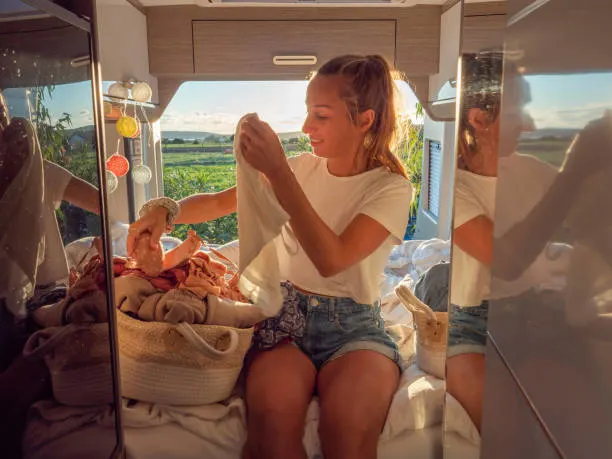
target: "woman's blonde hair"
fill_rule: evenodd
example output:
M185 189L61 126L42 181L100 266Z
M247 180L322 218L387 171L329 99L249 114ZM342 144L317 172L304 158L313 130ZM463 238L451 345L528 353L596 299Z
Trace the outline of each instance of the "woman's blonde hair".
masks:
M342 76L347 84L342 86L340 96L346 104L350 118L355 124L360 113L370 109L374 111L375 115L374 121L364 140L364 147L367 158L366 166L368 170L383 166L387 168L392 172L407 177L406 170L393 151L399 142L398 117L395 104L397 90L390 67L384 58L379 55L344 55L332 59L324 64L315 74L323 76Z

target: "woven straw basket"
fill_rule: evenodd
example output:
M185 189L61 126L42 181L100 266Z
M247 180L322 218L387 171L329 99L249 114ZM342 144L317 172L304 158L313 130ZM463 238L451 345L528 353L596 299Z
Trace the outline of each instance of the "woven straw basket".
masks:
M23 350L24 358L29 359L43 358L48 368L50 373L54 397L59 403L70 406L88 406L101 405L113 403L113 377L111 367L109 331L109 323L97 323L89 325L79 325L71 324L59 327L49 327L38 331L29 338Z
M448 312L435 312L428 306L419 300L407 286L399 285L394 291L403 304L412 312L416 329L416 337L417 341L416 350L416 358L417 364L422 370L435 376L441 379L445 379L445 371L446 355L448 335Z
M134 319L117 310L118 342L122 396L146 402L170 405L200 405L220 402L231 395L243 365L244 358L250 346L254 328L242 329L209 325L175 324L160 322L146 322Z

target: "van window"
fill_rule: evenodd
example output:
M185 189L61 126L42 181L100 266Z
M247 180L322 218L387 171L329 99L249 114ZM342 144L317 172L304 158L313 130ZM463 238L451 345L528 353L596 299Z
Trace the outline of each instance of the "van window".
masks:
M273 127L278 134L288 155L295 155L310 149L309 140L301 132L301 127L306 115L305 100L307 81L229 81L225 82L187 82L181 86L165 111L160 121L162 136L164 194L175 199L180 199L196 192L213 192L222 190L235 185L235 159L233 155L233 136L237 122L245 113L256 112ZM200 236L210 243L222 244L237 239L237 215L231 215L215 221L189 226L197 231ZM397 81L403 105L403 113L415 137L421 132L422 114L417 115L417 98L405 81ZM422 139L420 146L407 140L400 152L403 157L411 175L420 182L421 160L408 162L409 151L422 149ZM188 229L187 225L176 225L173 235L184 240Z

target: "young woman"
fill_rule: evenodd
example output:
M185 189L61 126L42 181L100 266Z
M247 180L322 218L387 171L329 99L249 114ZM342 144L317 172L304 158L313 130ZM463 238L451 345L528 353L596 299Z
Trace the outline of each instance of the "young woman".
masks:
M321 67L308 86L306 105L309 113L302 129L310 138L314 153L301 155L288 161L277 136L267 124L252 115L242 123L241 148L246 162L265 175L281 205L290 216L290 226L299 244L297 250L289 250L279 243L279 255L287 301L299 310L304 320L303 335L291 342L278 342L266 351L257 351L249 361L246 376L246 398L248 413L248 438L244 453L250 459L306 459L302 443L307 409L315 390L320 398L320 439L325 458L375 459L378 441L399 377L397 346L385 331L379 307L379 279L393 244L401 241L407 226L411 196L411 187L404 168L392 152L396 132L395 87L389 67L382 57L345 55L331 60ZM237 206L235 188L213 194L199 194L181 200L176 223L194 223L214 219L235 211ZM154 207L132 226L128 250L141 232L150 231L155 243L170 222L166 208Z
M515 153L520 133L534 129L533 121L524 108L530 97L528 84L516 69L505 68L503 106L501 94L504 61L502 52L463 55L462 64L463 98L459 123L458 168L455 179L450 320L446 379L448 392L462 404L480 431L481 425L485 364L484 352L486 343L489 300L513 297L527 291L536 284L536 262L544 258L543 251L571 208L580 188L591 175L612 162L610 121L607 116L588 125L573 143L560 170L533 157ZM496 194L498 171L504 178L503 189ZM495 227L495 268L492 274L494 223ZM504 210L495 216L495 206Z

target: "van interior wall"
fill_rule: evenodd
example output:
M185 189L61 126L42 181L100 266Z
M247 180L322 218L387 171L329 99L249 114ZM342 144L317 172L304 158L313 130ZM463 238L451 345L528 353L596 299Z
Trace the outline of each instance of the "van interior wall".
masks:
M450 220L452 216L452 203L453 181L455 160L454 155L454 122L434 121L426 117L424 123L424 139L423 170L422 174L423 180L422 190L415 234L415 239L428 239L436 237L443 239L450 239ZM439 56L439 71L429 77L429 100L434 100L440 87L448 80L456 77L458 60L460 48L462 5L457 3L441 15L441 22ZM440 182L438 216L431 212L427 207L428 197L431 192L428 181L430 170L429 158L427 153L429 141L440 142L442 157L442 164Z
M503 45L506 22L506 1L482 2L466 2L462 5L458 3L447 9L442 15L441 22L439 72L429 77L429 98L433 101L441 86L451 78L456 78L459 54ZM440 175L439 206L439 215L433 215L427 208L428 192L427 181L429 166L427 151L424 152L423 185L415 235L415 239L428 239L434 237L450 239L453 203L453 187L456 162L455 141L455 122L437 122L426 118L424 128L424 139L440 142L442 153L442 163ZM427 141L424 146L427 150Z
M152 101L158 101L158 87L157 78L150 73L147 39L147 20L144 13L127 0L97 0L95 18L98 36L98 44L103 82L126 81L131 79L148 82L152 89ZM141 135L141 141L147 143L148 160L147 164L153 173L153 178L148 186L134 182L134 200L136 213L148 197L155 197L162 191L161 182L161 154L159 142L154 143L151 135ZM117 189L108 196L110 215L113 220L129 222L126 178L121 178ZM112 155L117 149L119 136L116 130L114 121L105 123L106 157ZM124 153L122 140L119 144L119 153Z

